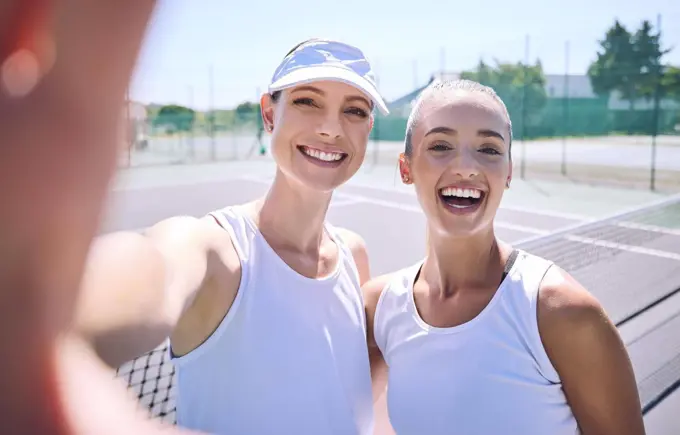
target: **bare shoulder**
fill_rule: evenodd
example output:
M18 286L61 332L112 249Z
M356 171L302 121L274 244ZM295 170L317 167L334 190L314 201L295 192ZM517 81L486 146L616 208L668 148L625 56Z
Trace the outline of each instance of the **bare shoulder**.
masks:
M552 266L546 274L541 284L538 299L538 313L540 326L551 330L555 329L574 332L583 328L587 329L596 328L611 328L611 324L600 302L581 284L568 273L557 266Z
M190 298L185 299L182 309L182 314L171 336L173 351L178 355L185 355L194 350L214 332L226 314L230 311L239 289L241 282L241 261L229 233L210 215L202 218L183 223L178 221L177 231L186 230L193 246L198 248L195 252L200 253L203 263L205 274Z
M574 346L573 351L587 351L590 347L602 345L601 340L609 341L610 346L618 332L598 300L580 283L564 270L556 266L552 266L546 274L539 290L537 313L540 333L548 354L556 359L559 366L561 350Z
M353 231L346 229L347 228L335 227L338 234L351 251L359 272L360 277L360 281L362 285L370 279L370 265L368 252L365 241L360 235Z
M367 311L374 315L377 305L383 290L389 282L393 276L391 272L390 274L384 274L369 280L362 286L362 290Z
M368 331L368 339L369 349L377 346L373 329L377 307L379 301L383 290L390 280L393 274L384 274L367 281L362 287Z
M357 233L351 230L344 228L340 227L336 227L337 232L345 243L349 246L353 253L365 253L367 252L365 240Z
M644 433L639 397L633 368L625 346L615 326L598 300L565 270L552 266L546 275L539 291L537 312L539 332L547 355L558 374L571 409L584 433L610 433L638 435Z
M237 282L240 278L240 261L228 231L220 227L213 217L207 216L199 218L188 216L177 216L163 220L146 230L145 234L163 255L173 276L174 287L179 288L184 307L182 311L193 303L194 299L211 283L217 280L226 290L234 287L228 282Z
M174 216L160 221L152 226L144 230L142 233L156 242L179 242L189 244L202 244L214 238L225 240L229 240L229 236L227 232L220 229L213 218L209 216L199 218L191 216Z

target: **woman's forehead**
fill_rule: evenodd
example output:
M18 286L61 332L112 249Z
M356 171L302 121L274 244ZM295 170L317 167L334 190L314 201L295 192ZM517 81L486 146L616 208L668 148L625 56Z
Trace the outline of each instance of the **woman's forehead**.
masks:
M504 130L508 123L504 109L492 96L477 92L454 91L431 96L423 101L418 111L418 116L416 120L417 134L424 134L427 130L438 126L449 127L459 129L468 126L472 128L485 127Z
M371 97L355 86L340 81L328 80L320 80L298 85L287 89L287 92L292 95L301 92L312 92L327 98L336 98L340 99L364 101L366 104L371 105Z

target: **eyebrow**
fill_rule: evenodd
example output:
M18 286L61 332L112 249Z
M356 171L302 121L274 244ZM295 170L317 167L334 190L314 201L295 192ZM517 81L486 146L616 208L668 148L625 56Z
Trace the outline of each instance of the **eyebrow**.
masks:
M303 91L310 91L321 95L325 95L325 92L320 89L313 86L306 85L304 86L300 86L295 88L290 92L293 93Z
M441 126L439 127L435 127L428 131L425 135L425 137L429 135L441 133L444 134L453 135L457 135L457 131L454 129L447 127Z
M439 133L444 134L452 135L456 135L459 133L454 129L443 126L435 127L428 131L425 135L426 136ZM499 133L493 130L487 129L477 130L477 135L481 137L494 137L499 139L505 142L505 138Z
M326 93L324 91L316 87L308 85L303 85L305 86L300 86L293 89L291 93L299 92L304 91L310 91L325 97ZM360 101L364 103L372 109L373 105L369 100L361 96L355 95L351 95L346 98L346 101L350 102L353 101Z
M493 130L485 129L477 131L478 136L485 137L494 137L499 139L503 141L505 141L505 139L500 133Z
M369 108L373 109L373 104L367 99L363 97L359 96L350 96L345 99L349 102L354 101L360 101L366 104Z

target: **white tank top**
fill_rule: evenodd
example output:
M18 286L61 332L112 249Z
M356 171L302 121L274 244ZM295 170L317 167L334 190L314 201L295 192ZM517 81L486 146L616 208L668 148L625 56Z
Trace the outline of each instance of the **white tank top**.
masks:
M397 273L381 293L375 316L375 338L389 368L387 397L390 420L396 432L401 435L476 434L568 435L578 434L577 423L563 393L559 377L543 348L537 325L536 306L539 285L552 263L520 250L506 277L490 302L477 317L466 323L450 328L432 327L425 323L416 310L413 294L413 282L422 265L422 261Z
M328 277L312 280L295 272L270 247L251 219L238 208L231 207L211 213L230 234L241 262L242 276L237 295L230 310L213 334L195 350L174 360L177 373L177 422L179 426L216 434L369 435L373 429L372 393L366 337L366 320L358 273L351 252L329 224L325 228L338 247L339 257L336 269Z

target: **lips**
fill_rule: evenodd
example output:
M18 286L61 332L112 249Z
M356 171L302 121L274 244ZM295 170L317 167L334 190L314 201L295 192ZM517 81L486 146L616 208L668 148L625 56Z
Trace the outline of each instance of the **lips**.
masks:
M336 149L329 149L327 148L321 149L302 145L297 147L301 154L309 161L323 167L338 167L349 155L343 151Z
M323 161L330 162L337 161L341 160L347 156L347 154L339 151L323 150L305 146L299 146L298 148L306 155Z
M448 186L443 188L439 189L439 196L441 200L447 207L460 213L472 212L476 210L482 202L486 194L483 190L474 187L464 186Z

